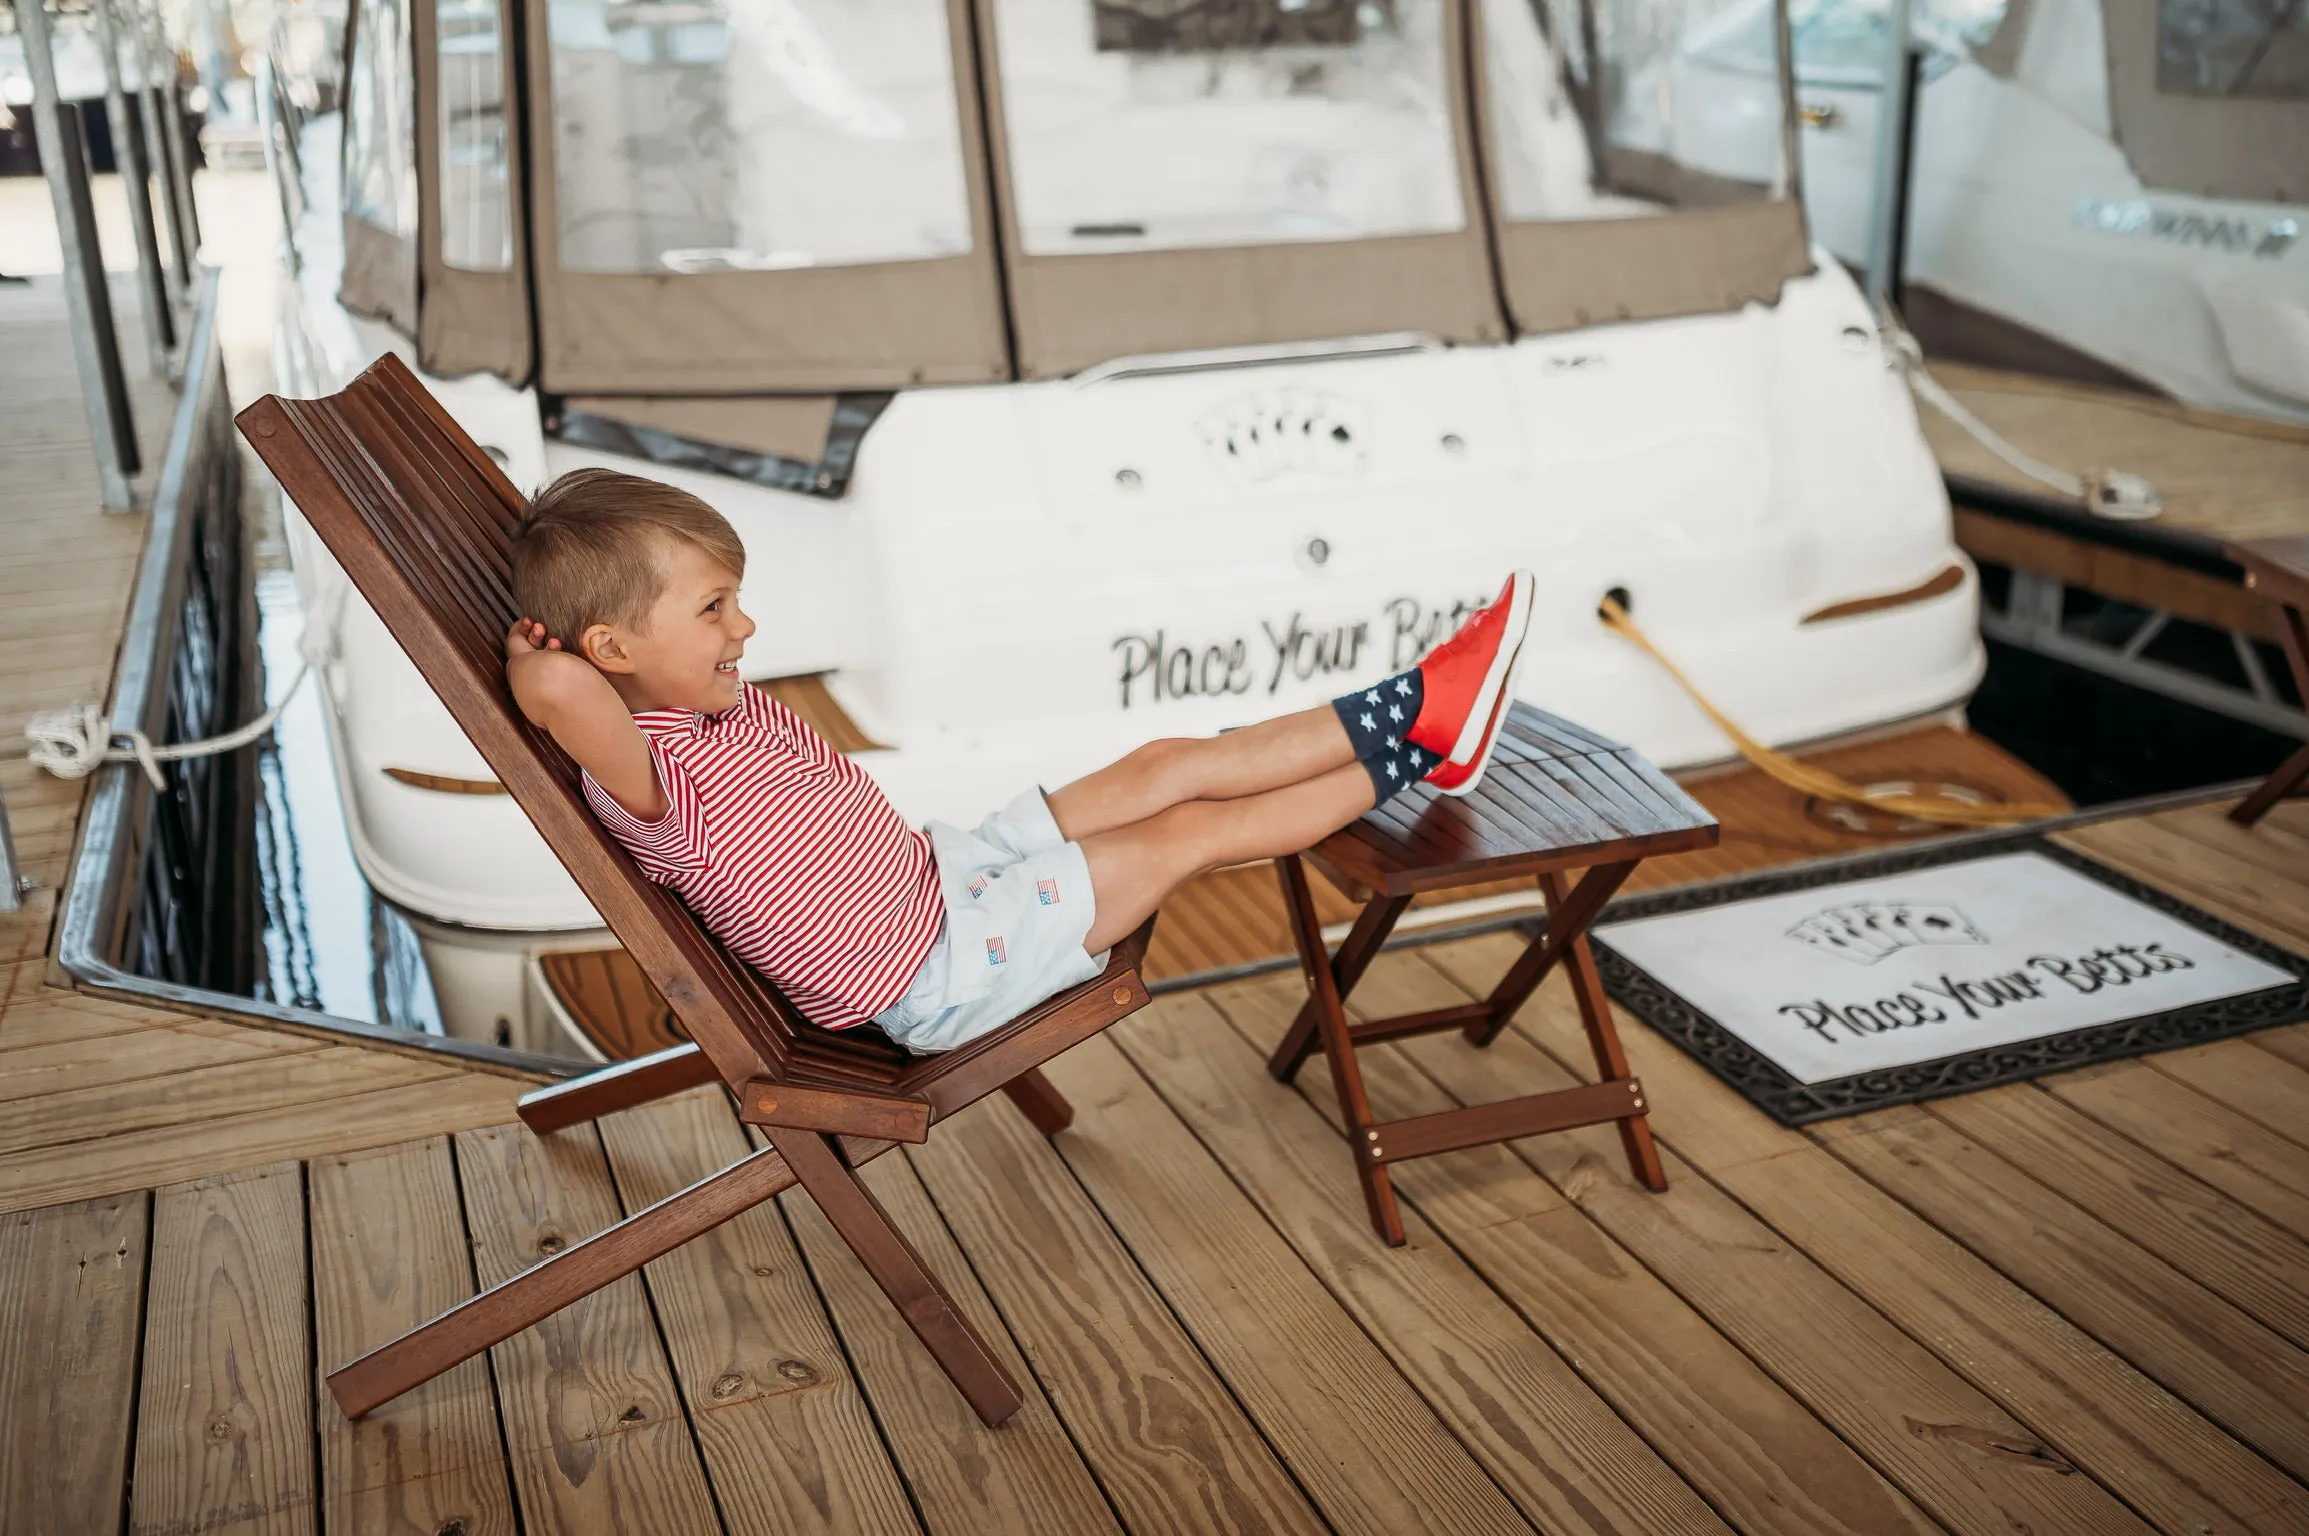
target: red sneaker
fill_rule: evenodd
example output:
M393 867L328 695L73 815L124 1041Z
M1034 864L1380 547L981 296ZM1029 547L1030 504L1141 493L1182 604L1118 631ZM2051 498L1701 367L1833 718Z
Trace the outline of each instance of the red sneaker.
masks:
M1513 701L1513 680L1521 649L1520 644L1508 663L1506 672L1473 757L1466 764L1446 761L1427 774L1425 781L1447 795L1464 796L1472 792L1480 783L1497 740L1501 726Z
M1469 766L1488 750L1496 729L1494 715L1522 646L1531 617L1534 577L1527 571L1515 571L1493 603L1467 620L1454 636L1440 644L1419 662L1423 691L1420 712L1407 737L1445 760L1445 765Z

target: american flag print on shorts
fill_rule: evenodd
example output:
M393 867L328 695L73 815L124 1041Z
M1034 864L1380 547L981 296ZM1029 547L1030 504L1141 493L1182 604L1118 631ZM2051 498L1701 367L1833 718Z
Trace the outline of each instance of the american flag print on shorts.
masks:
M1003 938L998 936L988 938L986 942L987 959L989 966L998 966L1006 963L1006 950Z
M967 890L973 901L982 898L986 887L986 880L984 876L979 876L971 879L967 884Z
M1054 906L1060 904L1060 898L1058 881L1054 878L1038 880L1036 888L1039 904L1043 906Z

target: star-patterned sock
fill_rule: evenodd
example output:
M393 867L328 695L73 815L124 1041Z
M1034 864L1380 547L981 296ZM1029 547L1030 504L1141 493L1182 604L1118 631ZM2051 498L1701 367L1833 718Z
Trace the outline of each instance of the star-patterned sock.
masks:
M1361 691L1341 696L1331 703L1345 729L1356 757L1368 764L1380 758L1400 754L1411 725L1417 720L1424 693L1421 673L1415 667Z
M1429 750L1405 741L1400 747L1362 759L1361 764L1372 781L1375 792L1375 804L1383 804L1393 796L1421 782L1437 765L1436 755Z

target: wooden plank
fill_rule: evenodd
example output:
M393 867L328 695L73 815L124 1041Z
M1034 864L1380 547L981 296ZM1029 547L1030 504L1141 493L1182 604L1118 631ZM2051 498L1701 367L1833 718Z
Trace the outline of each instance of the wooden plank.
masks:
M1392 1170L1399 1191L1716 1511L1742 1530L1800 1533L1934 1531L1941 1529L1751 1360L1508 1149L1493 1145ZM1268 1052L1290 1022L1303 988L1293 978L1269 977L1201 993L1255 1051ZM1433 1112L1454 1101L1393 1051L1367 1053L1367 1085L1376 1106L1391 1114ZM1295 1194L1298 1203L1324 1203L1348 1192L1344 1148L1327 1136L1309 1151L1329 1159L1307 1169L1316 1186ZM1328 1083L1319 1074L1303 1074L1297 1088L1334 1128L1341 1120ZM1270 1110L1273 1135L1303 1135L1295 1117Z
M17 965L15 984L4 1013L0 1013L0 1072L6 1072L10 1054L17 1050L71 1043L172 1026L190 1018L59 990L44 985L45 955L33 955Z
M521 1523L528 1530L612 1530L633 1535L711 1531L718 1522L639 1276L628 1275L492 1347L490 1353ZM454 1143L478 1284L489 1287L616 1221L620 1214L598 1138L588 1126L541 1140L516 1124L461 1132Z
M125 1513L127 1459L147 1256L149 1197L138 1192L0 1217L0 1402L10 1405L7 1427L0 1430L0 1529L32 1536L66 1536L119 1529Z
M991 1098L940 1124L929 1146L908 1156L1033 1367L1073 1440L1132 1536L1217 1531L1320 1532L1325 1526L1049 1143L1009 1102Z
M2297 1345L2309 1344L2309 1245L2033 1084L2023 1083L1931 1101L1928 1111L1995 1153Z
M168 1536L191 1531L254 1536L315 1531L313 1366L308 1349L305 1216L300 1168L293 1161L162 1187L154 1196L151 1275L130 1504L131 1536Z
M2309 1145L2290 1139L2204 1095L2145 1059L2116 1063L2039 1080L2046 1091L2296 1237L2309 1236ZM2289 1119L2309 1136L2309 1094L2293 1101ZM2248 1052L2245 1042L2219 1042Z
M1024 1394L1024 1405L1004 1426L990 1429L981 1422L804 1191L790 1190L780 1201L919 1511L932 1536L972 1531L996 1531L1031 1536L1120 1531L1113 1513L916 1177L902 1158L880 1158L861 1171L865 1183Z
M785 1223L774 1205L764 1204L649 1263L646 1283L719 1510L731 1536L747 1533L912 1533L921 1529ZM703 1179L753 1151L718 1087L608 1117L598 1123L622 1206L630 1214Z
M2186 1085L2213 1101L2300 1146L2309 1146L2309 1069L2265 1048L2272 1042L2295 1031L2277 1030L2144 1058L2151 1068Z
M2309 953L2309 882L2262 873L2247 876L2188 829L2176 825L2183 812L2099 824L2054 834L2054 840L2169 892L2296 953ZM2192 808L2217 817L2217 808Z
M482 1074L464 1074L326 1100L323 1115L309 1101L218 1120L112 1135L100 1140L45 1147L0 1158L0 1212L148 1186L175 1176L205 1175L272 1159L355 1150L500 1120L510 1115L518 1084Z
M41 1046L0 1047L0 1104L121 1085L142 1082L141 1093L152 1094L152 1079L173 1077L205 1067L308 1053L321 1049L326 1042L313 1037L218 1026L183 1029L172 1024L144 1031L131 1041L112 1035L66 1039ZM66 1098L54 1105L56 1123L69 1118L83 1100ZM26 1104L25 1114L42 1119L42 1104ZM42 1140L59 1141L73 1138L53 1133Z
M1916 1110L1888 1110L1840 1123L1826 1143L1836 1155L2018 1281L2149 1375L2296 1476L2309 1470L2309 1424L2298 1411L2309 1398L2309 1356L2167 1263L2069 1202L1935 1115Z
M1848 1167L1806 1134L1777 1127L1697 1063L1624 1012L1614 1012L1632 1063L1645 1080L1655 1133L1814 1260L2046 1439L2057 1451L2167 1530L2288 1530L2309 1515L2309 1495L2275 1468L2054 1308ZM1551 984L1523 1009L1516 1028L1546 1045L1556 1063L1581 1060L1586 1046L1575 1004L1562 984ZM1515 942L1493 937L1433 948L1422 956L1471 989L1484 986L1518 951Z
M28 1100L0 1101L0 1154L102 1139L158 1128L198 1124L211 1118L256 1113L384 1088L465 1075L455 1065L429 1063L360 1046L326 1046L302 1053L263 1052L251 1058L182 1070L170 1078L164 1092L142 1081L101 1083L88 1087L48 1092ZM140 1041L139 1048L165 1043Z
M1221 1162L1365 1332L1370 1335L1536 1527L1547 1531L1727 1531L1724 1521L1584 1382L1533 1327L1415 1213L1405 1213L1406 1247L1384 1249L1373 1240L1352 1173L1353 1148L1308 1103L1267 1076L1263 1054L1234 1033L1206 995L1161 999L1112 1032L1115 1043Z
M448 1141L435 1137L357 1153L314 1158L307 1168L316 1364L320 1374L407 1331L474 1293L473 1269ZM465 1536L493 1536L515 1530L512 1500L487 1362L475 1357L355 1421L348 1421L316 1384L324 1528L330 1531L461 1532Z
M1526 1520L1389 1361L1109 1039L1092 1039L1049 1064L1045 1073L1084 1113L1056 1145L1101 1211L1324 1515L1341 1532L1528 1530ZM1359 1260L1377 1252L1367 1226L1357 1233L1349 1255Z

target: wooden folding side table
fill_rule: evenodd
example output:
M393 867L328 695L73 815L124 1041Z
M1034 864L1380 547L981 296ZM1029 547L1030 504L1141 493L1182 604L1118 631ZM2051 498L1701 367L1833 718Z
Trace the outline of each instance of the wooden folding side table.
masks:
M2309 709L2309 605L2309 536L2292 535L2230 543L2227 554L2245 569L2247 586L2271 601L2276 606L2281 638L2304 709ZM2248 827L2309 778L2309 744L2304 744L2271 774L2268 779L2230 812L2230 819Z
M1286 1083L1318 1046L1327 1055L1373 1225L1389 1245L1405 1241L1387 1170L1392 1163L1456 1149L1615 1121L1633 1171L1648 1188L1664 1190L1666 1179L1649 1133L1643 1087L1629 1072L1585 929L1644 857L1714 846L1720 832L1713 817L1635 751L1519 702L1513 705L1484 780L1472 795L1452 799L1425 787L1406 792L1304 853L1276 860L1311 996L1268 1065ZM1602 1081L1592 1085L1388 1122L1374 1120L1355 1055L1355 1046L1453 1028L1487 1046L1557 963L1565 963ZM1343 1005L1415 894L1535 876L1548 902L1548 922L1489 996L1481 1002L1357 1024L1348 1022ZM1336 953L1327 955L1303 862L1309 860L1365 907ZM1586 870L1575 887L1566 872Z

